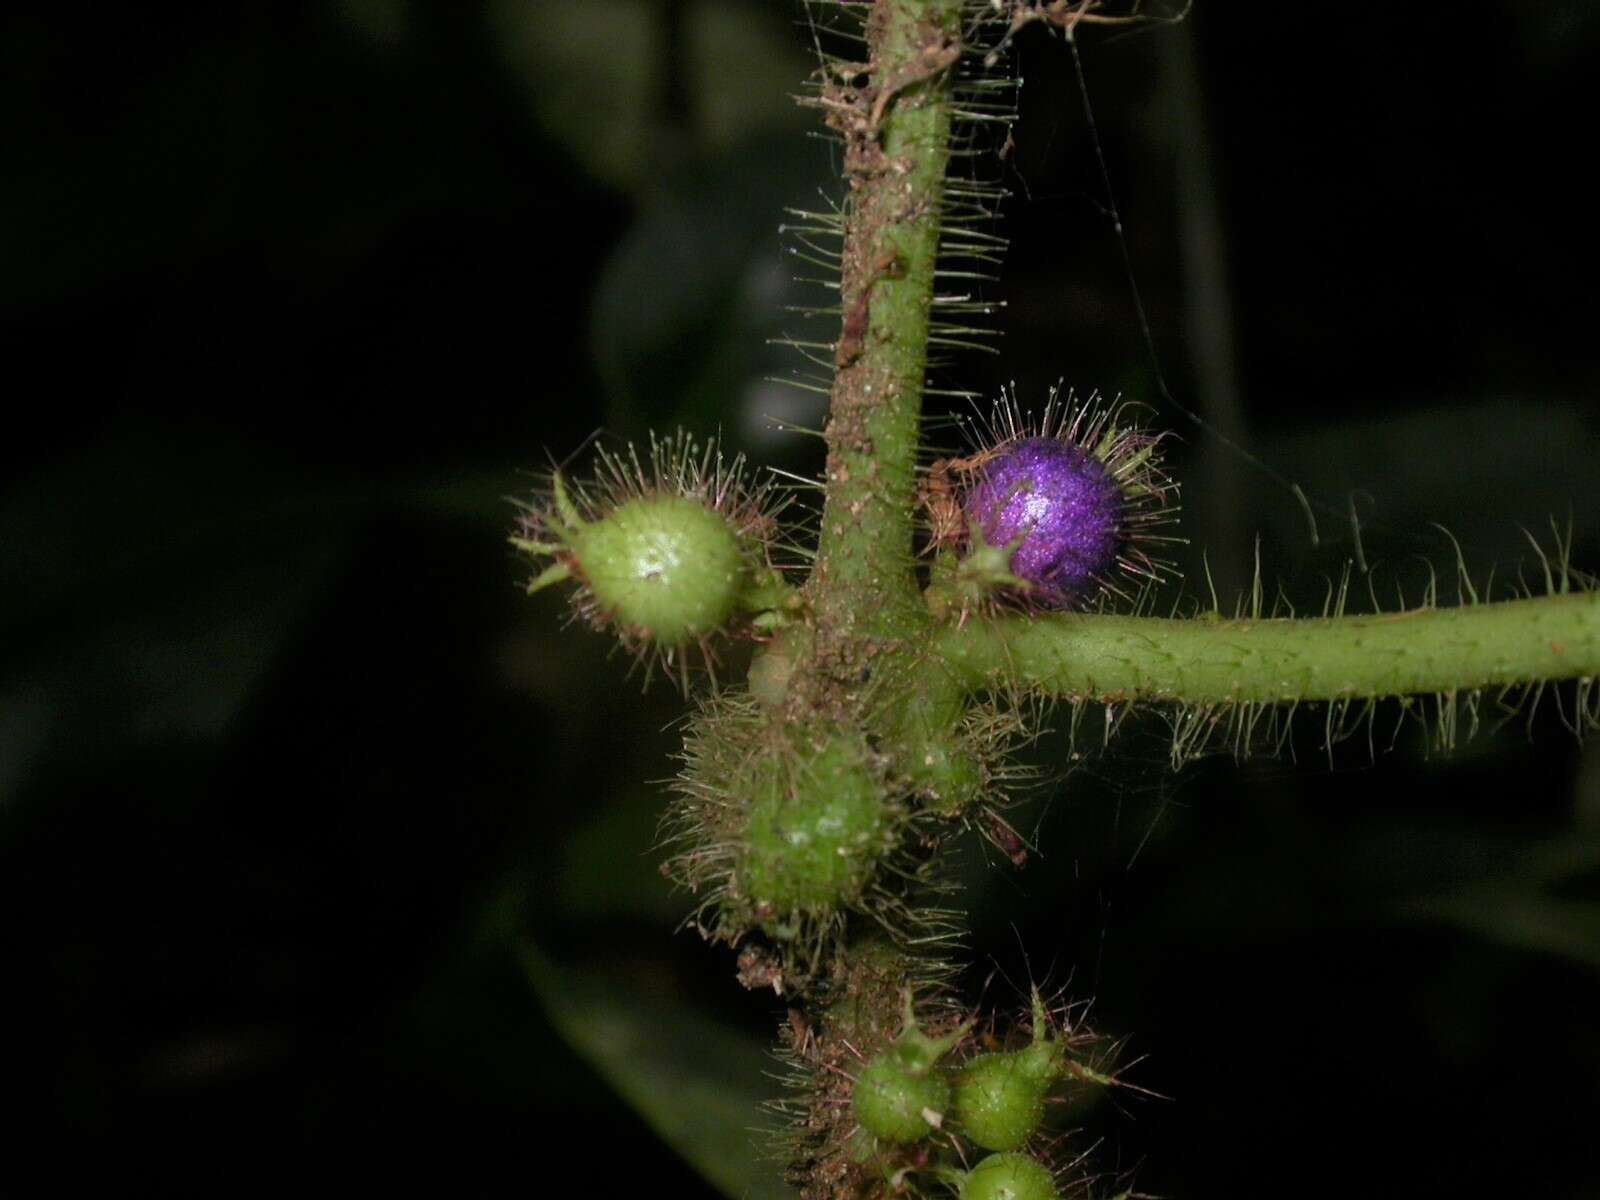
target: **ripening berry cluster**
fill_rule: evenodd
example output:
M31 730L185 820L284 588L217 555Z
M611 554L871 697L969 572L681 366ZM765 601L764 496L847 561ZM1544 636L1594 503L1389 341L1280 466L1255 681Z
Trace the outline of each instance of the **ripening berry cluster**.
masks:
M894 712L918 684L880 659L856 712L790 724L783 715L790 678L807 656L808 593L787 583L780 568L782 493L747 481L743 461L680 435L650 442L649 454L599 452L598 470L584 483L553 472L547 495L527 507L513 543L538 563L529 592L571 580L577 613L591 625L612 632L639 660L685 680L691 660L715 667L715 639L740 636L759 642L748 691L710 702L690 728L678 805L666 822L677 852L668 871L701 899L692 921L707 936L736 945L759 930L790 983L802 986L851 912L901 927L917 919L903 900L910 880L925 881L938 824L975 826L1007 858L1021 864L1027 846L1000 814L1015 767L1011 752L1033 729L997 703L969 704L910 734L894 730ZM1174 487L1159 465L1159 440L1125 419L1125 406L1052 395L1037 420L1003 397L966 458L940 460L929 469L921 496L933 555L926 596L930 622L963 620L972 612L1005 607L1037 612L1087 607L1161 574L1157 529L1172 516Z
M920 1171L955 1187L962 1200L1058 1200L1060 1193L1051 1169L1025 1149L1041 1130L1051 1089L1069 1075L1109 1083L1108 1078L1069 1064L1064 1039L1053 1035L1040 997L1034 992L1032 1040L1020 1050L980 1052L953 1063L957 1049L966 1042L970 1021L940 1038L931 1037L917 1025L908 994L901 1034L861 1066L853 1081L851 1108L859 1127L858 1157L880 1159L897 1171ZM918 1144L932 1142L934 1154L917 1153ZM947 1164L938 1152L942 1148L959 1155ZM969 1169L955 1164L977 1160Z
M1027 774L1012 752L1040 728L1025 695L921 701L927 675L911 634L846 677L816 649L809 591L784 579L783 494L746 481L742 462L680 435L650 444L648 458L600 451L598 472L584 483L554 471L546 495L526 507L512 543L537 564L528 591L571 581L577 615L617 637L640 661L685 680L692 659L713 668L719 637L758 641L747 690L713 693L689 725L674 805L664 820L668 874L698 899L688 922L705 936L740 948L740 979L785 995L840 995L838 949L854 929L880 930L910 955L937 955L954 935L953 913L927 900L940 893L939 852L959 826L973 827L1019 867L1029 847L1002 816L1011 783ZM925 630L1001 611L1041 614L1103 605L1163 576L1160 529L1174 514L1175 487L1159 465L1159 441L1125 419L1124 407L1052 397L1037 421L1003 399L969 456L934 462L919 494L928 532ZM1110 1083L1071 1060L1035 995L1031 1041L1020 1049L978 1052L967 1025L934 1038L918 1027L908 994L899 1036L862 1062L847 1037L819 1036L820 1057L805 1061L821 1122L819 1161L883 1174L898 1194L909 1178L956 1191L962 1200L1052 1200L1060 1195L1041 1131L1050 1094L1066 1078ZM836 1090L849 1077L848 1105Z

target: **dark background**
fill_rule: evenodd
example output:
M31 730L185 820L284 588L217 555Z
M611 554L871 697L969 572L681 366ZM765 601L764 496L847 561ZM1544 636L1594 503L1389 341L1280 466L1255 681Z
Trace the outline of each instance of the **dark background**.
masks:
M534 475L603 427L610 444L682 422L791 471L815 471L816 442L773 432L768 417L818 423L807 396L765 381L797 363L771 344L806 298L777 233L783 206L831 195L829 149L789 99L812 66L810 28L785 2L329 0L320 4L41 6L0 16L0 341L9 404L0 508L0 887L7 917L8 1090L28 1108L10 1140L64 1172L171 1184L220 1151L250 1180L338 1155L377 1187L444 1164L456 1195L547 1184L583 1143L588 1184L614 1194L709 1189L649 1128L698 1093L763 1095L759 1051L783 1008L732 983L730 957L670 931L687 906L655 876L650 848L684 702L638 681L548 595L526 601L504 535ZM1155 384L1065 46L1036 30L1020 42L1021 117L1006 180L1003 355L955 362L945 378L991 397L1009 380L1034 404L1053 381L1137 397L1178 434L1192 579L1202 546L1224 596L1244 585L1257 538L1268 584L1313 607L1352 548L1352 506L1382 595L1416 602L1430 562L1454 594L1450 528L1477 578L1541 577L1525 536L1572 524L1577 565L1600 565L1592 152L1600 14L1586 3L1262 8L1201 1L1185 27L1082 39L1088 84L1158 360L1178 401L1323 504L1319 545L1288 489L1173 408ZM1070 770L1059 736L1039 751L1049 779L1020 815L1040 851L1022 876L964 849L974 927L971 992L1007 1009L1033 976L1068 986L1153 1092L1071 1111L1095 1167L1167 1196L1597 1194L1594 1119L1600 1108L1600 761L1563 730L1554 698L1444 758L1386 709L1375 740L1324 755L1314 716L1274 761L1206 763L1172 779L1157 721ZM745 1134L698 1152L744 1178Z

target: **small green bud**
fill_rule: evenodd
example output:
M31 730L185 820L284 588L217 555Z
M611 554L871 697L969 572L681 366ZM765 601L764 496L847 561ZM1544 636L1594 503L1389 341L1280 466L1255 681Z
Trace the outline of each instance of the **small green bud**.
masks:
M928 809L939 816L949 818L960 816L985 795L988 779L982 759L971 747L947 737L913 746L905 758L905 772L909 781L922 795Z
M1030 1046L1015 1052L982 1054L968 1062L958 1073L954 1090L954 1110L967 1137L980 1146L992 1150L1012 1150L1024 1143L1042 1124L1048 1090L1061 1073L1063 1049L1060 1042L1047 1037L1042 1001L1034 994L1034 1041Z
M722 515L693 497L662 494L630 499L602 518L573 531L570 549L600 608L630 630L659 643L681 643L710 634L732 618L737 610L746 574L746 559L736 533Z
M753 657L747 675L747 685L750 692L763 709L773 713L782 708L787 693L788 686L801 652L794 634L791 630L781 632L761 647Z
M1041 1163L1026 1155L1014 1153L998 1153L986 1157L969 1172L960 1189L960 1200L1059 1200L1060 1192L1050 1171Z
M968 1027L966 1023L942 1039L930 1038L916 1026L909 991L906 996L904 1029L895 1042L870 1059L856 1079L853 1095L853 1109L863 1129L886 1141L903 1143L916 1141L941 1127L950 1099L950 1086L937 1062L959 1041Z
M880 858L892 845L893 831L883 769L860 733L839 729L800 740L787 753L767 754L754 764L755 776L747 782L749 805L738 885L768 932L780 937L794 933L788 919L791 915L827 913L858 900L872 879Z

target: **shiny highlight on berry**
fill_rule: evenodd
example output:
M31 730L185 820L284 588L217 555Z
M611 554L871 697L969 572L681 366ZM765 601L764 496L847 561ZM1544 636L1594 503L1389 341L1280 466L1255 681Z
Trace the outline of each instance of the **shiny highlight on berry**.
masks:
M1170 565L1160 556L1160 545L1178 540L1162 531L1176 519L1178 488L1160 465L1162 436L1147 432L1131 419L1131 406L1092 395L1083 401L1054 389L1038 419L1019 410L1014 393L1002 396L968 456L934 462L923 493L930 524L930 547L946 563L945 584L959 596L962 610L985 598L1040 610L1087 609L1113 598L1131 601L1141 589L1170 575Z

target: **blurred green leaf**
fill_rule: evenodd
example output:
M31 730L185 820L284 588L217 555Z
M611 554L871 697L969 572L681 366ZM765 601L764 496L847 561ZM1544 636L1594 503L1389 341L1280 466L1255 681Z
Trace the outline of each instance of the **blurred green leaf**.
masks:
M664 934L680 921L690 905L655 868L664 855L656 849L664 789L657 785L648 785L609 799L569 835L564 846L560 873L553 881L553 897L562 909L583 920L603 916L642 919L660 926Z
M732 1031L701 1016L683 1004L623 990L614 981L583 970L559 967L525 939L519 948L529 981L555 1027L682 1157L727 1196L743 1200L791 1200L795 1193L782 1183L775 1156L751 1151L765 1117L761 1105L776 1088L770 1076L774 1065L760 1039Z
M664 72L682 71L692 145L701 151L723 149L770 124L803 122L789 96L813 66L792 37L788 10L762 11L763 5L690 3L683 14L683 62L669 62L662 52L667 5L641 0L588 0L581 4L531 3L527 0L496 0L488 14L503 55L525 84L536 120L597 178L630 192L651 186L669 114L661 111Z
M1553 956L1600 969L1600 904L1581 896L1574 898L1558 894L1563 888L1600 874L1600 846L1562 840L1526 848L1505 871L1486 873L1473 887L1428 893L1403 906L1407 914L1424 919L1443 920L1506 947Z

